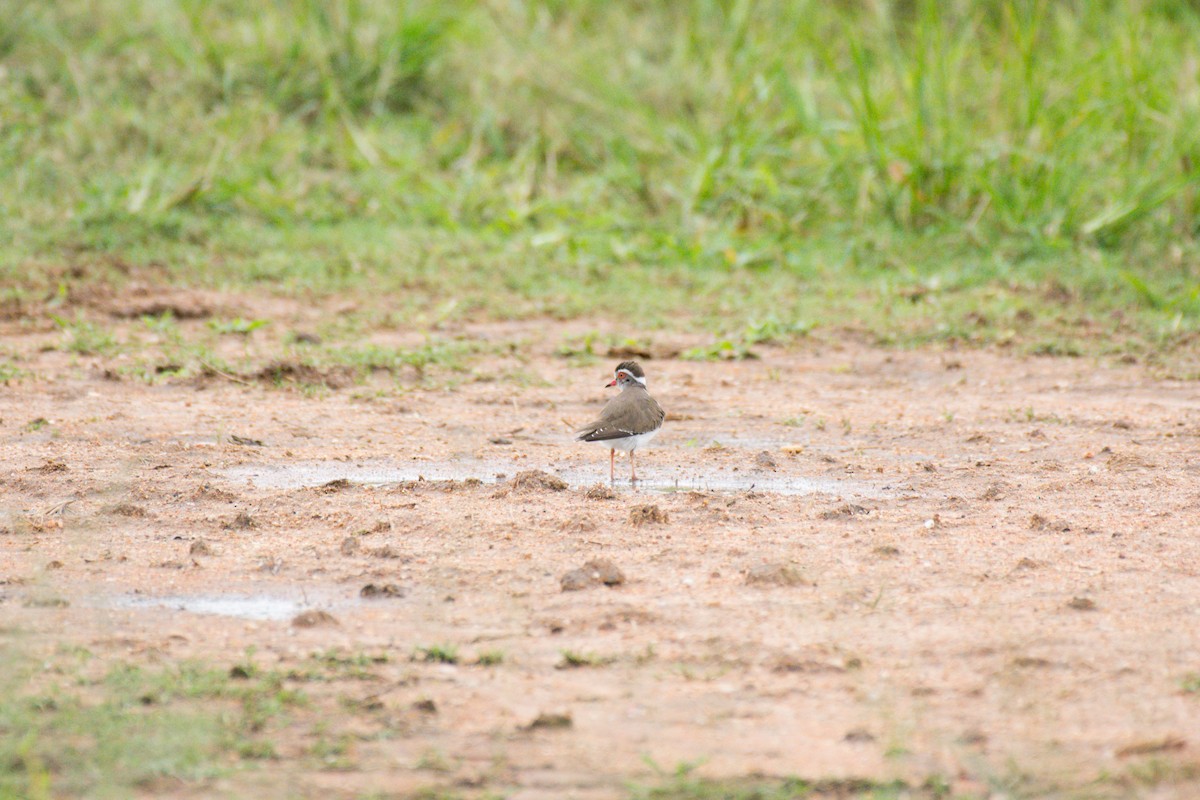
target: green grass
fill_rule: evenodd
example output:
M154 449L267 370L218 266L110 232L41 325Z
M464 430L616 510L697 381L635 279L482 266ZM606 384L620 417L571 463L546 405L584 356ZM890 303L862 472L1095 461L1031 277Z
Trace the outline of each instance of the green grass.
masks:
M0 20L0 181L0 304L77 303L89 284L151 281L312 298L335 292L357 295L364 319L429 328L448 320L611 315L645 328L686 327L712 331L717 343L694 357L738 356L747 328L772 319L787 336L821 326L866 328L887 344L940 340L1018 343L1046 353L1105 352L1134 343L1164 349L1189 339L1200 316L1200 13L1192 3L1017 0L941 3L930 0L834 4L810 0L709 0L681 4L560 0L539 4L286 0L251 9L235 3L12 0ZM214 322L220 333L248 334L258 319Z
M90 677L84 668L90 656L84 654L63 663L33 665L6 655L0 707L0 796L42 798L70 796L127 797L136 789L147 792L162 781L196 783L222 775L238 764L276 757L269 733L294 710L307 704L303 695L284 686L279 675L234 673L191 662L158 669L116 664L98 677Z

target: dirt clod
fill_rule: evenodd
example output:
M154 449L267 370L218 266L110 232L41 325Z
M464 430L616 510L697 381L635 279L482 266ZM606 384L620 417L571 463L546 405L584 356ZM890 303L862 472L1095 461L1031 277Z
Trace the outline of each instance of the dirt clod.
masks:
M593 518L584 514L574 514L559 525L559 530L566 532L582 533L596 530L597 524Z
M206 500L231 501L236 500L237 496L229 491L212 486L210 483L205 482L196 487L191 494L191 499L195 501Z
M843 673L847 671L845 666L839 662L808 658L799 658L792 656L780 656L771 665L771 671L778 673L796 673L809 674L832 673Z
M358 537L350 536L344 538L341 543L339 549L342 555L353 555L359 552L360 548L360 543Z
M264 443L262 440L240 436L235 434L230 436L229 439L232 444L243 446L263 447Z
M325 369L292 361L278 360L245 377L249 379L272 385L324 386L330 389L339 389L352 384L356 373L351 367L342 366Z
M212 547L203 539L197 539L191 543L189 550L189 554L193 556L210 556L214 554Z
M761 451L754 457L754 464L757 468L773 470L777 469L777 463L771 454L767 451Z
M147 511L143 507L126 503L122 503L108 509L108 513L115 515L133 518L143 518L147 516Z
M1138 742L1127 745L1117 750L1116 755L1121 758L1146 755L1163 752L1181 750L1186 747L1186 741L1178 736L1170 735L1160 739Z
M1068 608L1079 611L1091 611L1096 610L1097 606L1093 599L1081 597L1073 597L1067 604Z
M857 504L844 504L833 509L827 510L821 513L820 517L827 520L840 519L846 519L869 514L869 509Z
M997 501L1003 499L1005 492L1004 488L1001 484L995 483L991 483L980 496L981 499L989 501Z
M563 591L577 591L585 589L598 584L587 570L580 568L576 568L565 573L560 579L560 584Z
M529 731L540 730L565 729L572 727L573 723L572 717L570 713L552 713L542 712L530 723L524 728Z
M1028 656L1023 656L1013 659L1012 664L1015 667L1024 669L1037 668L1047 668L1053 666L1052 662L1045 658Z
M328 481L317 488L317 491L324 494L334 494L345 490L351 488L352 484L347 478L339 478Z
M565 573L559 580L563 591L576 591L599 585L614 586L623 584L626 580L622 571L609 559L594 559L587 562L581 567Z
M35 468L31 468L31 471L36 471L43 474L49 474L68 471L67 465L60 461L52 460L48 460L40 466Z
M335 617L326 611L320 610L308 610L294 617L291 623L294 627L306 628L332 626L338 626L339 623Z
M27 608L65 608L70 605L69 601L63 598L55 596L49 596L47 597L36 597L27 599L24 604Z
M360 591L360 596L364 598L402 598L407 595L407 591L402 587L394 583L380 584L375 584L371 583L364 586Z
M559 492L567 489L568 485L564 480L541 470L525 470L516 474L511 482L511 487L514 491L527 492L548 491Z
M1070 524L1062 520L1048 518L1040 514L1035 513L1029 518L1028 527L1032 530L1062 532L1068 532L1072 529Z
M632 508L630 514L630 523L636 527L640 527L647 524L667 524L669 521L669 514L657 505L653 504L647 504Z
M780 563L765 563L753 567L746 571L745 576L746 585L767 586L781 586L790 587L808 585L803 575L792 564Z
M590 500L610 500L616 497L615 491L608 485L601 483L596 483L591 486L585 491L584 496Z
M228 530L243 530L256 528L258 525L255 519L248 513L244 512L240 512L231 520L225 523L223 527Z

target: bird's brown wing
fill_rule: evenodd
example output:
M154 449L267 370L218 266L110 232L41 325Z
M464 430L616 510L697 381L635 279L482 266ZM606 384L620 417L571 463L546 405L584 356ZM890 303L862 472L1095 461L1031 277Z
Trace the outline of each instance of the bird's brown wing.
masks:
M656 430L661 426L665 418L665 413L656 400L649 396L644 388L632 387L623 391L608 402L597 420L577 430L579 440L591 442L623 438Z

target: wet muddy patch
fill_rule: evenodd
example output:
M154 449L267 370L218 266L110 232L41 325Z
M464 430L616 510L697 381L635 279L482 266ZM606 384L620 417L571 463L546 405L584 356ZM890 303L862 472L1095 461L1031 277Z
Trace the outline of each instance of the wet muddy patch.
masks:
M316 606L329 607L328 603L315 604L302 598L263 594L192 594L188 595L129 595L115 598L110 602L114 607L132 609L164 609L192 614L216 616L258 621L288 621L305 612L313 611Z
M287 464L243 464L218 471L227 479L265 489L282 490L328 486L336 482L372 486L385 486L415 482L472 481L499 486L509 483L513 477L511 461L467 460L422 463L417 465L385 460L375 460L352 463L337 461L312 461ZM640 492L667 493L699 491L723 493L758 492L785 495L828 495L846 500L867 498L876 499L891 497L897 492L888 483L849 479L772 474L748 474L728 468L708 466L705 470L660 469L640 479L633 488L627 480L619 480L612 486L619 490L633 489ZM597 483L597 472L593 467L553 467L552 474L573 489L584 489Z

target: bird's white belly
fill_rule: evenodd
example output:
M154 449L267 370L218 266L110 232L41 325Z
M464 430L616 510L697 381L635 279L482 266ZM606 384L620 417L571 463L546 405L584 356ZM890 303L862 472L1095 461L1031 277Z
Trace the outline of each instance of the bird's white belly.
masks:
M648 432L618 439L605 440L597 443L606 445L612 448L626 452L631 452L650 442L657 434L661 428Z

